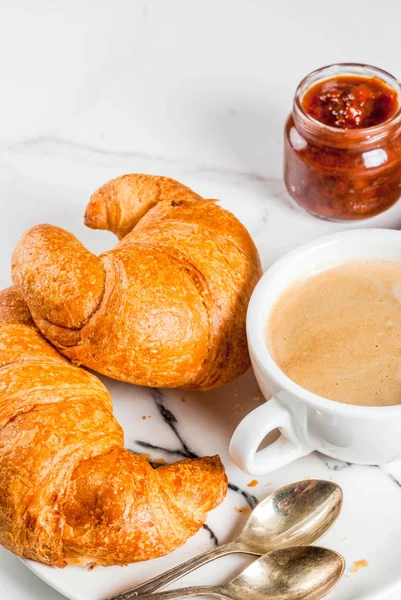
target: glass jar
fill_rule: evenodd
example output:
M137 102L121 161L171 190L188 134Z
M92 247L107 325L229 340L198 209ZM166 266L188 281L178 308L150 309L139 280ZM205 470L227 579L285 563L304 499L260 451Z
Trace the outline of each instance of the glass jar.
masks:
M295 94L292 114L288 118L285 128L285 152L284 179L288 192L297 203L316 216L331 220L353 220L367 218L383 212L395 203L401 195L401 85L393 76L382 70L368 65L352 64L336 64L314 71L301 82ZM313 86L323 81L344 76L359 76L378 79L397 94L398 104L394 113L382 123L366 128L343 129L327 125L308 115L302 101L306 92Z

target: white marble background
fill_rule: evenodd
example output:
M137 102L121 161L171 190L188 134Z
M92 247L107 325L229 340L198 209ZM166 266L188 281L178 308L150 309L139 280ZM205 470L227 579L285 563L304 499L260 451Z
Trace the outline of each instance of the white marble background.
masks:
M281 179L283 125L298 81L312 69L331 62L350 61L373 63L401 77L400 29L401 3L397 0L338 0L334 3L311 0L71 0L67 3L60 0L3 0L0 6L0 285L10 284L9 264L11 251L22 232L33 224L46 221L70 229L94 251L100 251L113 243L109 233L85 231L81 217L89 194L106 180L124 172L144 171L176 177L206 196L219 198L243 220L255 237L265 266L298 243L346 226L318 221L289 204ZM355 467L332 472L339 482L361 492L361 505L355 515L347 512L347 522L363 518L372 520L382 501L395 520L401 491L377 469ZM61 600L61 596L36 578L12 555L0 549L0 598L10 600ZM376 577L372 575L346 600L366 598L397 600L401 592L386 596L377 586L370 597L366 590ZM373 226L401 227L401 206L369 222ZM273 480L278 484L289 480L290 472L285 470ZM244 485L249 478L231 468L234 476ZM311 462L305 462L299 476L310 474ZM255 495L262 498L265 492L260 488ZM380 526L371 527L379 537ZM401 558L400 540L396 549Z

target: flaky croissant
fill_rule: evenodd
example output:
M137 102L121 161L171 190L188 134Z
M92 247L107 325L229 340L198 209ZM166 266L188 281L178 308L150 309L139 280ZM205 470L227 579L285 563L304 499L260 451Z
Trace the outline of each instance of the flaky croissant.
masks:
M219 386L242 374L249 366L245 328L246 310L250 296L261 274L260 260L256 248L247 231L233 215L211 200L205 200L173 179L145 175L125 175L106 184L92 196L85 215L85 222L89 227L113 231L122 241L113 249L98 257L92 254L70 233L51 225L40 225L28 231L19 242L13 254L13 281L27 304L37 326L46 337L76 364L82 364L118 380L149 386L207 389Z
M34 328L27 308L15 290L11 288L0 294L0 543L18 555L60 567L69 564L85 564L116 565L145 560L165 555L181 545L201 527L208 512L223 500L227 487L227 480L219 457L186 460L154 470L145 460L123 448L123 431L112 414L111 399L104 385L92 374L72 365L44 340Z

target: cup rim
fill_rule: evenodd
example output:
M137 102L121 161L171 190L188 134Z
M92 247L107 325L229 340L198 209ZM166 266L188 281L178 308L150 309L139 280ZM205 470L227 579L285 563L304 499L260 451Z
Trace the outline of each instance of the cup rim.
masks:
M246 325L249 348L252 358L264 372L280 382L285 389L308 404L327 411L357 416L362 415L366 416L368 412L377 416L383 412L388 416L393 412L398 414L401 409L401 405L379 406L370 406L346 404L325 398L307 390L295 382L283 372L274 360L268 348L265 337L266 323L269 316L263 315L263 303L266 296L270 291L270 286L274 284L274 280L289 263L295 259L301 259L309 253L325 246L344 240L361 238L366 239L369 235L372 244L372 236L384 242L384 235L388 244L391 237L401 246L401 232L396 230L365 228L367 229L349 230L323 236L301 245L285 254L271 265L262 276L254 290L248 306ZM277 293L274 297L275 301L281 295Z

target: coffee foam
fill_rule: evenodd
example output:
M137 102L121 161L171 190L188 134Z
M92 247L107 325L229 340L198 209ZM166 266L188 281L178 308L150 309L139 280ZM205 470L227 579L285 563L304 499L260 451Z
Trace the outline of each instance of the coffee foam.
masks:
M345 403L370 406L383 406L401 404L401 262L379 261L350 261L294 283L276 301L268 322L267 341L269 349L275 361L284 373L304 388L326 398Z

